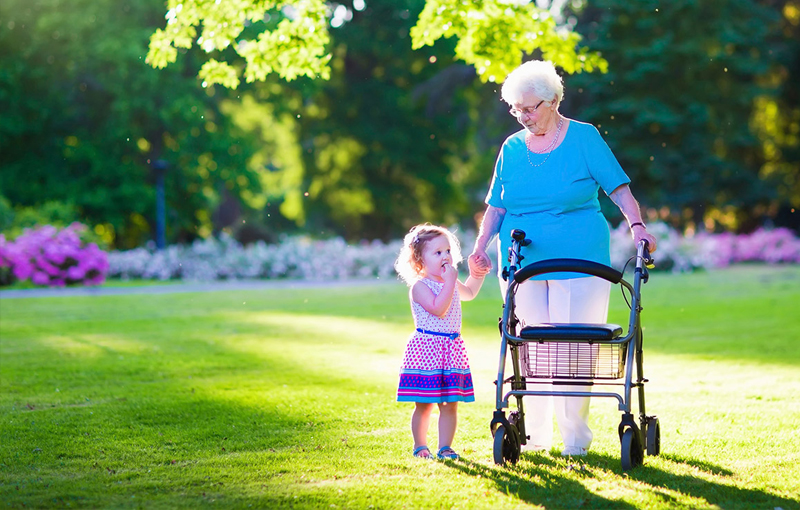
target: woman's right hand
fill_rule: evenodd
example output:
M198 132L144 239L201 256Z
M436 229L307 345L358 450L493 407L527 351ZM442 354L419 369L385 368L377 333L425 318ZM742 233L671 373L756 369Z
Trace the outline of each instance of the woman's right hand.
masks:
M468 258L468 263L470 274L473 278L484 278L489 272L490 274L492 268L490 260L487 254L482 250L475 250Z
M474 265L482 270L485 270L487 274L492 271L492 263L485 249L491 238L498 233L503 222L504 217L506 213L506 209L501 208L488 205L482 219L478 237L475 242L474 249L468 260L471 270Z

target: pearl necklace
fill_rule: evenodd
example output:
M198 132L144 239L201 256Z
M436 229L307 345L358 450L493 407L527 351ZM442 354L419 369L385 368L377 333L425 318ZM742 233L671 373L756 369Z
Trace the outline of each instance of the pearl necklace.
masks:
M537 167L542 165L546 162L550 155L555 145L559 138L561 129L563 124L563 117L561 117L558 124L556 133L553 139L550 144L546 149L541 152L536 152L530 148L527 135L525 140L526 146L526 155L528 159L529 163L532 167ZM530 158L530 153L533 152L536 154L543 154L547 153L546 157L541 162L537 164L533 164Z

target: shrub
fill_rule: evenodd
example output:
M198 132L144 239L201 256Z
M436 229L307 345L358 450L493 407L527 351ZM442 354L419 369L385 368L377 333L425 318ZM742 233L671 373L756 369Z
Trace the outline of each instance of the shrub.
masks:
M108 268L108 257L96 244L85 242L80 235L87 230L81 223L73 223L61 229L48 225L27 229L13 241L9 241L0 233L0 268L4 268L14 278L21 281L29 280L36 285L51 286L82 285L96 285L102 283L105 279Z
M219 237L196 241L187 246L173 245L157 252L152 247L109 253L109 277L124 279L152 279L217 280L262 278L273 279L286 278L320 280L325 279L372 278L395 278L393 264L400 247L400 241L386 244L379 241L365 242L358 245L347 244L343 239L315 240L300 236L286 237L278 244L267 244L262 241L244 247L224 231Z
M13 208L8 200L4 196L0 195L0 232L4 232L8 229L12 227L15 218L15 214Z
M287 236L275 245L261 241L244 246L224 232L219 237L196 241L188 246L174 245L157 252L153 246L109 253L109 277L124 279L193 280L263 279L301 279L320 280L358 278L397 278L392 266L401 246L401 240L385 243L378 241L349 244L340 238L316 240L301 236ZM657 237L656 270L682 272L743 262L800 263L800 241L787 229L761 230L749 235L715 234L702 233L694 236L684 236L664 223L654 222L647 227ZM611 265L621 270L627 260L636 253L628 227L624 223L611 230ZM465 258L474 245L475 232L457 232ZM493 261L497 261L495 243L491 243L487 251ZM466 260L460 267L462 277L467 275Z
M715 266L714 243L705 238L684 236L664 223L658 222L648 223L648 231L657 238L657 250L653 255L656 262L656 270L662 270L676 272L685 272L700 268ZM611 228L611 265L616 268L621 269L629 258L635 255L636 251L627 222L623 222L616 228Z
M760 262L772 264L783 263L800 263L800 241L791 230L783 228L771 229L760 229L750 234L737 235L729 233L718 234L702 232L692 236L685 236L663 223L656 222L648 225L648 229L657 239L658 244L655 256L657 269L675 272L684 272L702 268L721 267L736 263L751 262ZM611 231L612 266L621 268L629 257L636 254L627 225L623 222L618 228Z
M800 241L791 230L785 228L769 229L760 228L748 236L741 235L737 236L732 234L704 235L698 236L706 242L714 245L714 262L718 267L736 263L757 261L771 263L800 263Z

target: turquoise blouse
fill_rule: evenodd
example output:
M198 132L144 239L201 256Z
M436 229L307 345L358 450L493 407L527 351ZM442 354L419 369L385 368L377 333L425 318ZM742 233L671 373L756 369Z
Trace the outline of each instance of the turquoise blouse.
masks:
M507 210L498 236L498 268L507 267L511 230L522 229L532 244L522 249L522 266L538 261L553 258L577 258L610 265L610 236L608 223L601 211L598 196L601 187L607 195L630 180L594 125L571 120L562 143L548 154L527 153L524 129L508 137L502 145L496 162L494 174L485 202L489 205ZM541 280L574 278L588 276L580 273L552 273L532 278ZM545 163L532 167L546 159Z

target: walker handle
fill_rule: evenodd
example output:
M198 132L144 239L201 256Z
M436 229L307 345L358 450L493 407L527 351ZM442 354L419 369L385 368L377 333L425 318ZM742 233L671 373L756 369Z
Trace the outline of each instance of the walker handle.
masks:
M531 244L531 240L525 238L526 235L524 231L519 229L514 229L511 234L512 239L518 242L522 248Z
M542 274L560 272L576 272L599 277L616 284L620 282L623 277L622 273L611 267L591 261L577 259L564 258L560 259L550 259L544 260L530 264L521 269L514 274L514 279L518 284L534 276Z
M647 240L641 240L637 247L637 255L641 257L644 265L649 269L653 269L655 266L655 262L651 255L649 251L649 244Z

